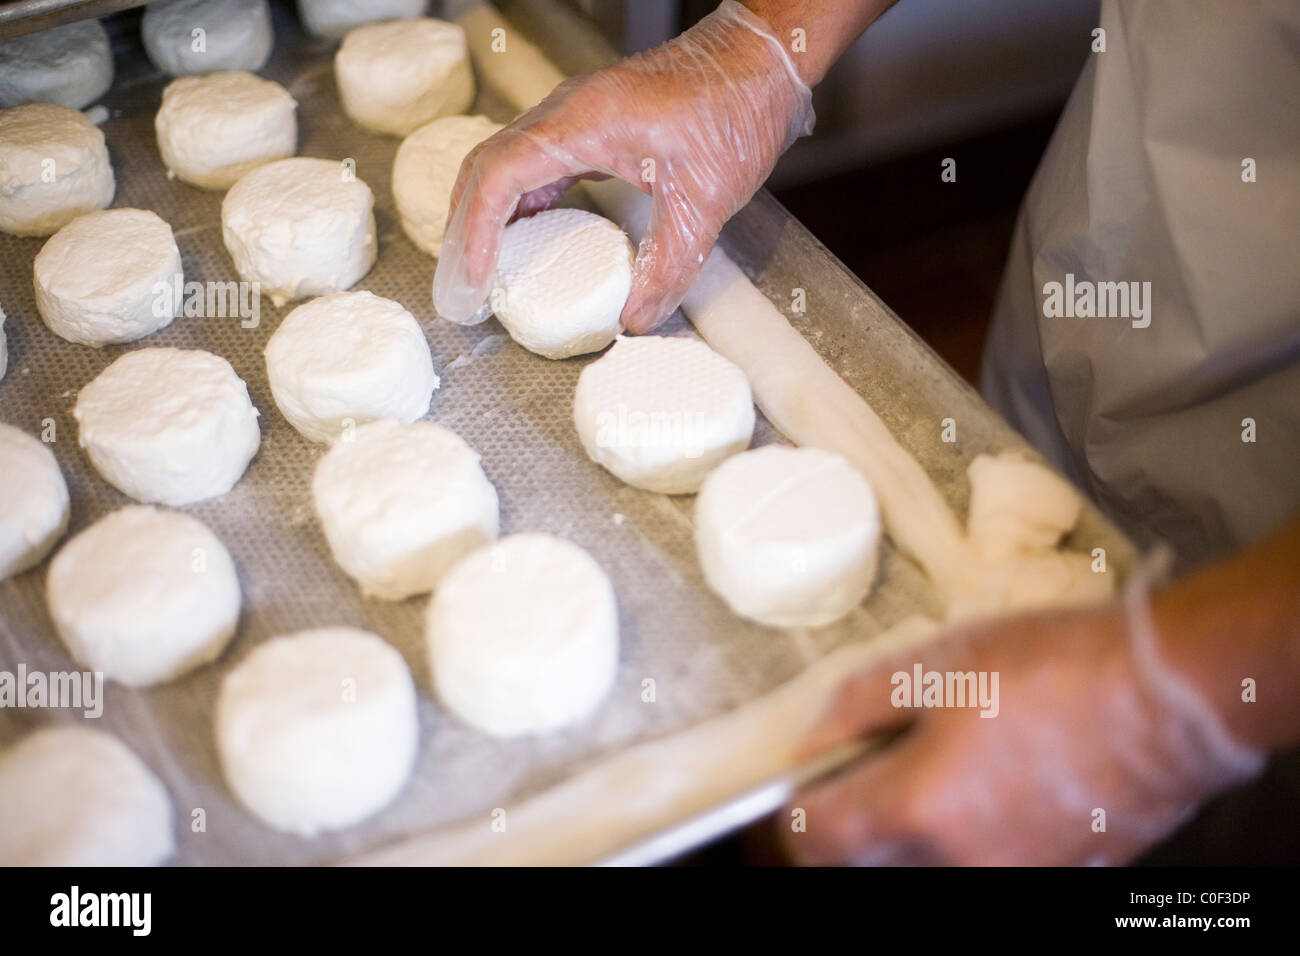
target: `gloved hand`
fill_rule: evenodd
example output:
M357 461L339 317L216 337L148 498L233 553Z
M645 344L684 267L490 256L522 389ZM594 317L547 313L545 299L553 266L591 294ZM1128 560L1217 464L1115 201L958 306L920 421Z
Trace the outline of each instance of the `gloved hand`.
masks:
M811 98L782 43L761 18L733 0L725 0L718 9L676 39L604 69L563 82L542 103L481 144L464 160L454 189L449 223L433 286L435 308L443 317L466 325L487 316L479 310L488 299L504 227L515 215L529 215L551 205L577 178L616 176L653 196L652 214L637 255L631 290L621 318L628 331L645 332L662 322L678 305L698 273L723 224L758 191L787 145L813 128Z
M849 739L904 728L903 736L837 777L798 793L791 806L805 810L806 832L793 832L788 812L780 829L789 855L803 863L1010 865L1015 864L1073 865L1125 863L1178 827L1204 799L1261 771L1264 756L1231 739L1219 717L1189 685L1161 661L1144 588L1131 590L1124 606L1035 615L959 629L934 645L881 664L845 683L831 708L809 737L806 748L816 753ZM897 709L890 702L892 673L912 670L918 660L925 671L998 673L998 716L982 719L978 709ZM1097 809L1105 810L1105 832L1094 830Z

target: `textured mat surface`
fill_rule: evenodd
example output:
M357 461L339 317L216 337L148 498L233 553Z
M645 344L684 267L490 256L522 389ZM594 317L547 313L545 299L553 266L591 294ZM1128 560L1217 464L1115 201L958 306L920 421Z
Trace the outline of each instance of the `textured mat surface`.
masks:
M837 626L811 633L770 631L739 620L703 586L691 539L691 497L671 498L630 489L586 459L571 421L572 395L585 358L552 363L511 343L494 320L466 329L435 319L429 294L434 264L400 232L390 190L390 169L398 141L361 132L340 113L331 67L332 47L310 42L278 7L276 55L262 74L285 85L299 102L299 155L355 161L357 175L375 191L380 258L356 287L397 300L415 315L426 332L442 382L427 417L454 430L478 450L500 496L503 533L543 530L570 538L589 550L610 575L620 600L622 636L620 673L609 699L591 720L562 734L505 743L493 742L445 713L433 696L421 636L424 597L397 603L367 600L332 561L311 507L309 480L323 449L298 435L274 408L266 379L262 348L284 314L263 298L258 328L242 328L238 318L178 318L170 327L137 343L98 350L68 343L49 332L35 311L31 265L44 240L0 236L0 303L8 314L10 369L0 384L0 420L36 435L52 419L58 439L51 446L69 483L73 534L129 501L95 474L78 444L71 412L78 390L126 349L158 345L206 349L226 357L245 380L261 416L262 444L243 479L226 496L183 509L207 523L229 548L238 567L245 604L237 637L221 660L168 685L140 692L109 683L101 726L120 735L161 776L176 802L179 864L327 862L451 822L490 821L490 813L630 744L685 728L771 689L844 641L865 639L916 611L934 611L934 600L920 573L886 546L880 584L865 604ZM281 633L335 623L371 629L402 650L420 692L421 750L408 790L376 818L348 831L308 840L271 832L243 810L222 783L211 732L211 714L221 675L259 642ZM1015 441L1009 431L818 247L768 199L732 229L733 253L778 304L789 305L789 288L803 285L821 306L798 318L801 330L865 394L960 507L965 458ZM173 225L188 281L238 280L220 237L220 196L167 179L156 150L152 122L165 80L129 50L117 50L118 80L105 101L112 115L103 127L119 182L114 205L152 209ZM0 585L0 670L76 670L51 628L43 593L47 563ZM0 709L0 747L42 722L81 719L79 712ZM936 443L939 416L959 415L966 438L960 449ZM760 419L754 444L781 439ZM481 98L479 110L507 121L501 106ZM694 335L678 315L663 333ZM817 277L790 274L792 261L805 270L815 261ZM642 700L646 680L654 680L654 702ZM191 825L202 808L204 831Z

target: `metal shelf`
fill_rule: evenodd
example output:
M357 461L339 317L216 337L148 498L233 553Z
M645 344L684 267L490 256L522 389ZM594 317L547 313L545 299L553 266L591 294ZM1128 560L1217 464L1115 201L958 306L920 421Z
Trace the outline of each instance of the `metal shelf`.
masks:
M10 2L0 2L0 41L17 36L84 19L104 17L123 10L146 5L149 0L10 0Z

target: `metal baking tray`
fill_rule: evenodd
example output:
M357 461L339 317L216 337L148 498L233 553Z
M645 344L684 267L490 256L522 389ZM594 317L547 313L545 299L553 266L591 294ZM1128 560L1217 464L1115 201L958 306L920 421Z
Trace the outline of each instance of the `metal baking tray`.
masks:
M175 801L179 864L307 864L336 862L512 806L636 744L697 725L777 687L837 646L870 638L914 612L936 613L939 603L921 572L886 544L879 583L871 598L845 620L817 631L776 631L736 619L702 582L691 539L691 497L654 495L625 486L586 458L571 422L572 394L585 359L551 362L511 343L495 321L464 328L434 318L430 293L434 264L400 232L391 195L390 168L399 141L362 132L341 114L332 73L332 45L306 38L284 5L275 5L275 55L261 74L286 86L299 102L299 155L355 160L357 175L375 191L380 258L356 287L399 301L417 317L427 335L442 381L428 417L456 431L478 450L501 498L502 532L545 531L566 536L590 551L614 581L622 615L619 677L606 703L588 722L554 735L498 743L467 727L441 708L431 690L421 631L424 598L395 603L366 599L332 561L312 510L308 483L323 449L301 437L280 417L268 389L261 350L285 313L263 298L258 327L245 329L237 318L184 318L138 343L99 350L62 341L44 327L33 303L32 262L44 240L0 236L0 302L8 316L10 370L0 384L0 420L37 435L52 421L56 439L51 445L70 487L73 535L128 500L96 475L79 447L71 411L78 390L125 350L150 346L201 348L223 355L246 381L261 416L262 448L230 494L183 509L208 524L229 548L238 567L244 602L239 632L220 661L161 687L139 691L108 683L100 726L121 736L161 777ZM254 645L277 634L335 623L366 627L402 651L420 690L421 751L412 782L389 808L353 829L308 840L269 830L241 808L223 784L210 731L213 703L222 674ZM819 307L795 318L798 328L849 383L867 398L958 509L965 507L965 463L977 452L1024 446L969 388L769 196L763 193L728 226L723 243L764 292L783 305L793 287L816 288ZM110 114L103 126L119 183L113 205L151 208L173 226L188 280L237 280L220 236L220 196L167 179L155 146L152 120L166 80L147 63L137 37L115 30L116 83L103 101ZM44 602L45 564L0 584L0 670L77 671L53 630ZM681 852L768 809L785 784L780 781L703 816L630 841L621 862L652 862ZM589 35L580 45L563 22L555 28L529 4L507 6L524 32L570 70L583 49L596 61L611 54ZM0 747L44 723L83 719L78 711L0 709ZM1130 552L1124 540L1090 507L1076 535L1110 548L1119 562ZM963 422L956 446L934 440L943 417ZM511 112L484 94L475 108L504 121ZM754 444L784 440L760 417ZM679 314L661 331L672 336L695 334ZM645 679L655 680L655 702L641 698ZM191 824L201 808L206 827L199 833Z

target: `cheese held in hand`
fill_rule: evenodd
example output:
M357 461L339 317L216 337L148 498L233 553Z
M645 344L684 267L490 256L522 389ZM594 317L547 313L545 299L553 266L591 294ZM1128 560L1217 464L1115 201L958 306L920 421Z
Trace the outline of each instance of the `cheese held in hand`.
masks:
M489 306L517 343L546 358L557 359L598 351L606 347L621 331L621 313L630 291L635 250L624 232L612 221L582 210L565 208L545 211L515 222L505 229Z

